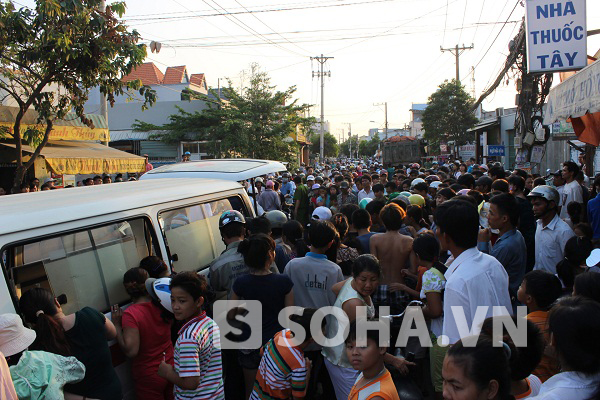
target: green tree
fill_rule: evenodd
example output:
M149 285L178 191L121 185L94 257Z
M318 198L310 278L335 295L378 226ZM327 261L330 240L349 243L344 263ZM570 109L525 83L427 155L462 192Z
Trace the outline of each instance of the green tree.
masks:
M471 110L474 102L473 98L466 92L460 82L454 79L450 82L446 81L440 85L438 90L429 96L427 107L423 113L422 120L425 133L424 138L428 140L431 145L436 146L443 142L454 141L458 146L472 139L472 135L466 131L475 125L478 121Z
M359 144L358 137L354 135L350 137L351 138L345 140L340 146L340 155L346 157L350 156L349 155L349 147L351 143L351 146L353 155L357 154L356 153L356 149L358 148L358 142Z
M359 155L365 156L372 157L376 152L379 147L381 141L377 133L369 140L363 140L359 142Z
M100 11L100 0L36 0L34 10L26 7L18 9L10 2L0 3L0 92L4 98L9 98L19 108L12 130L4 129L1 137L13 138L16 144L17 164L14 185L17 189L26 173L47 143L55 120L62 119L71 111L87 125L93 127L93 122L84 116L84 105L92 88L99 87L101 93L105 94L110 104L114 104L114 96L126 94L130 90L138 90L145 99L144 108L155 102L155 92L141 85L141 81L121 82L120 78L142 63L146 55L145 45L137 44L140 37L136 30L129 31L122 21L125 10L125 2L115 2ZM42 129L29 129L23 133L21 126L22 118L32 106L38 113L38 124L46 127ZM22 145L23 139L36 149L27 163L23 161Z
M339 151L339 147L336 138L332 134L328 132L324 132L324 157L337 157ZM311 154L320 154L320 133L314 133L310 136L309 140L311 144L310 149Z
M258 64L252 64L249 86L236 91L230 86L223 89L225 101L216 96L217 100L212 101L206 96L191 95L190 98L201 98L205 100L208 108L191 113L179 109L178 113L169 117L169 122L160 126L138 121L134 125L134 130L142 131L159 130L164 132L153 137L168 142L177 142L183 140L203 140L215 142L223 157L246 157L260 159L269 159L295 162L297 155L297 144L291 137L299 130L303 131L308 138L311 134L310 125L314 122L314 118L303 117L310 106L306 104L299 104L292 98L297 88L293 86L284 91L277 91L270 83L270 78L266 72L260 71Z

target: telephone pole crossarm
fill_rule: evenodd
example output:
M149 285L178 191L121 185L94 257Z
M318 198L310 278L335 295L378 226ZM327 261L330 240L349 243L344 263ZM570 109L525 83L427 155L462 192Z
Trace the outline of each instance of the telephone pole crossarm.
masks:
M470 47L465 47L464 43L460 48L458 44L453 48L444 48L440 47L441 52L449 52L455 56L456 62L456 80L460 82L459 71L459 58L462 53L466 50L470 50L474 48L474 47L473 43Z

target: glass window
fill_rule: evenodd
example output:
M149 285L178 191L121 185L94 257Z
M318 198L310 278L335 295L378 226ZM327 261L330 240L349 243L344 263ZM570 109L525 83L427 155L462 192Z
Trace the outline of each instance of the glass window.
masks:
M238 210L246 216L249 215L243 205L241 198L235 196L206 203L183 207L177 209L160 212L159 219L169 250L174 271L178 272L185 271L198 271L206 268L221 252L225 250L225 246L221 239L218 227L220 215L226 210Z
M138 218L91 229L67 234L13 247L7 253L8 271L17 296L33 287L41 287L49 289L57 296L65 294L68 302L62 307L67 314L88 306L103 312L110 310L110 305L127 301L128 297L122 283L123 275L128 269L138 266L141 259L147 256L156 254L152 244L151 226L144 218Z

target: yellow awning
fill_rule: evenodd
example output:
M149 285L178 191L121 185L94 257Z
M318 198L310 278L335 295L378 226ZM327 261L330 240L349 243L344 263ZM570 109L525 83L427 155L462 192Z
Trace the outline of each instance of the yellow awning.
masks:
M98 143L77 141L59 140L57 141L51 141L41 150L41 155L45 160L52 172L59 175L68 174L93 174L138 173L145 172L145 158L102 145ZM33 153L34 149L27 145L23 145L23 151ZM17 147L12 143L1 143L2 145L14 148Z
M51 140L73 140L96 141L110 141L110 136L108 127L105 119L102 115L94 114L85 114L86 118L90 119L94 123L94 128L91 128L82 123L80 119L75 114L71 112L62 120L55 120L49 138ZM16 114L19 112L18 107L0 106L0 126L7 127L11 136ZM29 128L37 129L43 132L47 126L41 124L37 124L38 114L35 110L31 109L26 112L21 121L21 129L23 132Z

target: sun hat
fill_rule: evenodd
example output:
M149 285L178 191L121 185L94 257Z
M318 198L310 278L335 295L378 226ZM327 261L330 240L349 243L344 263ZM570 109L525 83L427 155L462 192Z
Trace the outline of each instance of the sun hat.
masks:
M28 348L34 341L36 337L36 333L34 330L24 327L22 320L17 314L11 314L10 313L0 315L0 351L6 356L11 356L21 352Z

